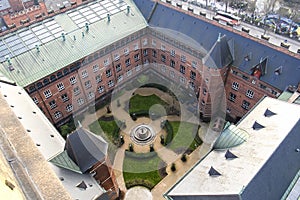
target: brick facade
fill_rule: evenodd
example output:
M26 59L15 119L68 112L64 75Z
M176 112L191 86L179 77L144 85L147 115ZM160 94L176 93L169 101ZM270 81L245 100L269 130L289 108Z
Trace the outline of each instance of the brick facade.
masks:
M234 67L225 66L220 69L213 69L206 67L202 64L202 59L205 54L167 36L148 28L129 36L76 62L26 87L26 89L47 117L53 124L60 125L72 114L77 114L99 101L108 93L112 92L116 84L129 80L142 69L147 67L146 63L156 63L160 68L158 71L164 76L188 88L189 87L193 89L199 101L199 110L201 118L209 120L213 113L212 107L217 106L211 104L221 104L214 100L224 98L224 91L226 95L227 113L233 120L242 117L259 99L265 95L273 97L277 97L280 91L267 84L262 82L255 77L245 73ZM238 88L233 89L232 85L234 81L238 84ZM46 97L48 89L52 94Z

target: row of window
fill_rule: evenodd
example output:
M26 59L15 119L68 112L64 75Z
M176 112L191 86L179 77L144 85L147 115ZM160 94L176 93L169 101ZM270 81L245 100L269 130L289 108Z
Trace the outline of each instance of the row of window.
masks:
M254 92L252 90L248 89L245 95L250 98L253 98L254 96ZM235 82L233 82L232 85L232 89L238 91L239 87L239 83ZM232 94L231 92L230 94Z

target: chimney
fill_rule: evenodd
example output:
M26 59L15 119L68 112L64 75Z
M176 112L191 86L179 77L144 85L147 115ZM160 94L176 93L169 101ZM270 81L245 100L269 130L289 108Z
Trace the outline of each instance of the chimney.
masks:
M63 41L65 41L66 40L65 35L63 32L61 35Z
M221 33L219 33L217 41L220 42L221 40Z

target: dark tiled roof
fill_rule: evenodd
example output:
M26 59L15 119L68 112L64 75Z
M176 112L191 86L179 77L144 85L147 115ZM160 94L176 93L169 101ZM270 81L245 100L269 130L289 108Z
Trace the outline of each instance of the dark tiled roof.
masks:
M78 165L82 173L84 173L88 171L91 167L99 161L102 161L105 157L107 153L107 148L108 146L106 142L101 138L100 137L93 134L88 131L81 128L79 128L74 132L67 137L65 148L67 152L69 157Z
M221 34L220 34L218 39L203 60L204 65L211 68L222 68L232 63L233 59L232 55L231 54L230 48L227 41L226 36L221 37Z
M207 51L211 49L218 37L219 33L226 36L228 40L234 39L234 55L235 59L232 65L249 74L252 73L251 69L258 63L259 63L261 59L268 58L267 69L265 74L260 79L279 89L284 90L287 85L297 85L300 81L300 60L297 58L253 40L215 25L196 17L187 14L166 6L159 3L153 12L150 21L148 22L150 26L172 29L187 35L196 41L206 49ZM133 0L146 19L152 11L153 2L149 0ZM276 69L282 65L282 72L279 76L275 74ZM251 56L250 60L246 61L245 57L250 54Z

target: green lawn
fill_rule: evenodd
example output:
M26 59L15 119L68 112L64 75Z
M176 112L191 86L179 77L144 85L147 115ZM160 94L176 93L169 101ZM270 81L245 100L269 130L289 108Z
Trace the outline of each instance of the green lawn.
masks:
M143 96L136 94L138 95L134 95L130 100L129 105L129 113L133 113L143 111L149 111L149 110L153 105L158 104L165 107L166 109L167 103L154 94L149 96Z
M173 139L171 143L169 145L168 143L168 148L176 152L182 150L180 149L185 149L190 148L190 150L193 150L202 143L199 139L197 140L195 140L195 135L198 134L198 125L192 123L175 121L170 121L170 124L173 130ZM194 145L196 144L197 146Z
M160 175L158 170L162 161L157 155L155 152L148 153L144 154L137 154L130 152L125 152L125 156L123 164L123 175L127 189L138 185L144 186L150 189L151 190L163 177ZM139 158L134 157L134 156L135 155L131 156L129 155L132 154L138 155ZM146 157L149 155L153 155L155 156Z
M114 120L110 120L106 121L107 120L101 120L101 117L99 120L95 121L91 124L89 126L90 130L94 133L103 137L103 132L104 132L106 137L112 142L114 143L118 138L119 134L119 128L115 121Z

